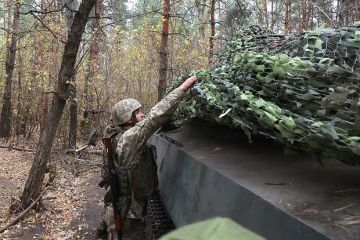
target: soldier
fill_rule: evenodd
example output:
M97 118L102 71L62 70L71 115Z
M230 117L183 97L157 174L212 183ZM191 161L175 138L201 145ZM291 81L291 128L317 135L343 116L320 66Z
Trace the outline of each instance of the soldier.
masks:
M137 219L142 219L146 198L150 196L154 190L154 180L151 171L151 163L146 159L145 148L146 142L157 129L165 122L169 119L176 109L178 104L184 95L186 90L190 88L197 79L194 75L184 81L180 86L171 92L152 108L147 117L145 117L141 110L141 105L137 100L130 98L119 101L112 109L112 124L105 129L104 138L112 138L112 145L115 150L115 154L114 163L118 179L121 196L119 200L121 206L125 208L127 202L130 202L130 210L133 216ZM103 225L103 229L98 229L98 235L107 228L107 234L113 234L113 224L108 223L112 221L111 216L112 211L108 206L102 219L106 224ZM126 219L128 212L123 208L122 218Z

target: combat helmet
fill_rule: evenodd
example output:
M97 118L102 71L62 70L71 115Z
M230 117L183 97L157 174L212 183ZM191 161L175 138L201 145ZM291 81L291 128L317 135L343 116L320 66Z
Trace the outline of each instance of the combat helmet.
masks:
M142 106L136 99L131 98L127 98L122 100L117 103L116 103L112 109L112 121L114 125L120 125L125 123L131 120L133 112L138 109Z

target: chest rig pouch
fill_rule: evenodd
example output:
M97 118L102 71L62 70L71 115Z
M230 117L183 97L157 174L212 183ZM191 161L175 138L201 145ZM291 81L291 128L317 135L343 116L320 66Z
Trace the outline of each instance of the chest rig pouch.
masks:
M154 153L155 155L155 146L146 145L142 151L141 159L139 163L135 168L133 172L132 179L132 187L135 199L142 198L147 198L152 196L156 192L157 188L157 174Z
M147 198L151 196L156 192L158 183L157 182L157 174L155 160L155 156L156 154L154 146L148 145L147 144L136 154L140 154L141 156L139 163L134 168L130 169L126 168L122 169L117 169L118 178L120 194L125 197L133 194L135 199ZM111 136L111 140L113 152L113 160L117 159L117 155L116 150L119 140L125 131L126 130L120 130L119 132L115 133ZM105 181L106 182L108 168L106 160L104 164L103 172L106 174L102 174ZM105 186L108 184L104 184Z

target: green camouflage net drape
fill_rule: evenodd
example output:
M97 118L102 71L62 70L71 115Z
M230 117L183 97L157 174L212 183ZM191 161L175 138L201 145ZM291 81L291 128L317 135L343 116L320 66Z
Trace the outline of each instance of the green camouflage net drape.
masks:
M260 134L274 139L288 146L314 153L318 156L324 156L337 159L349 164L360 164L360 27L356 26L337 29L320 29L298 36L287 37L274 34L257 26L252 26L240 32L237 39L229 43L225 49L218 57L218 61L212 66L196 73L200 80L181 103L174 119L175 123L180 124L184 121L195 117L228 126L241 128L248 136L251 141L251 134Z

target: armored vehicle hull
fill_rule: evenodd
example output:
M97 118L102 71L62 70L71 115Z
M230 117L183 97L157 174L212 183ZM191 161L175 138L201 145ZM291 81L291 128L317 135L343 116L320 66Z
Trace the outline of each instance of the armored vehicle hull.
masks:
M360 233L360 171L358 167L348 166L334 160L324 159L320 161L307 153L298 153L284 154L283 147L268 139L253 139L253 143L249 143L248 139L240 132L236 130L200 124L193 124L184 127L175 133L155 134L148 142L156 148L156 159L160 193L163 203L174 223L177 227L194 222L216 216L226 216L269 240L292 240L359 239Z

